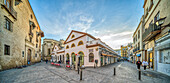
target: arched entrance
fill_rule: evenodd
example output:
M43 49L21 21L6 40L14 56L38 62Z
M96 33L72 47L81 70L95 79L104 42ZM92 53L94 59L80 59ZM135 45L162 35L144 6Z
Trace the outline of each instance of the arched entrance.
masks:
M84 65L84 54L81 50L78 54L80 55L80 66Z
M31 49L28 49L27 54L27 64L30 64L31 60Z
M71 54L72 60L72 65L75 65L76 61L76 58L75 53L73 53Z
M66 64L69 65L70 61L68 52L66 55Z

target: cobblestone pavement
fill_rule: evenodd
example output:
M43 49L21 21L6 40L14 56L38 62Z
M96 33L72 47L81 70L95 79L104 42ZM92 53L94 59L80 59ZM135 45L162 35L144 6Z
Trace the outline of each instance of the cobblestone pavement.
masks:
M127 62L120 62L109 65L103 67L97 68L87 68L83 70L83 80L81 81L79 81L80 77L79 79L80 75L76 72L78 71L66 69L63 67L56 67L49 64L50 63L46 64L45 62L41 62L34 65L29 66L25 68L19 69L12 69L0 72L0 83L169 83L170 79L170 77L166 75L153 71L149 70L145 71L142 70L142 77L140 82L138 79L138 71L136 68L135 64L134 64ZM114 77L113 72L113 67L116 67L116 74Z

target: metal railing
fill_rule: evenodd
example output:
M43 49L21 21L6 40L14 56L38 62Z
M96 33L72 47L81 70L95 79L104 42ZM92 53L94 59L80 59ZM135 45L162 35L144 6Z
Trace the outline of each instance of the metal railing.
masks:
M17 13L12 6L7 7L7 6L8 5L4 4L4 0L1 1L3 1L2 6L13 16L16 20L17 16Z
M150 24L149 28L147 29L145 29L145 31L142 36L143 36L142 39L142 40L146 39L149 34L154 31L160 30L160 27L156 26L156 24Z

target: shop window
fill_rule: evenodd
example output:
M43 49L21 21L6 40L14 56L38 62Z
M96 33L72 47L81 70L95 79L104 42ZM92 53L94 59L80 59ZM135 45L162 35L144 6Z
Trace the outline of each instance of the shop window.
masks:
M170 64L170 49L166 49L168 50L164 50L160 51L159 59L159 63Z
M94 55L95 54L91 53L89 55L89 62L94 62Z

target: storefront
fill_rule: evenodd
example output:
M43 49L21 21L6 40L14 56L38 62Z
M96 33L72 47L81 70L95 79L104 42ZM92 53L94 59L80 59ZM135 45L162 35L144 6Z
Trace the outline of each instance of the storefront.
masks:
M156 64L155 69L156 71L166 74L170 76L170 34L166 36L161 38L162 39L160 39L156 41L155 54L155 59L156 57L155 63L156 61L155 66Z
M154 53L154 48L151 48L147 50L148 52L148 61L147 59L148 63L148 68L155 70L154 69L154 55L153 51Z

